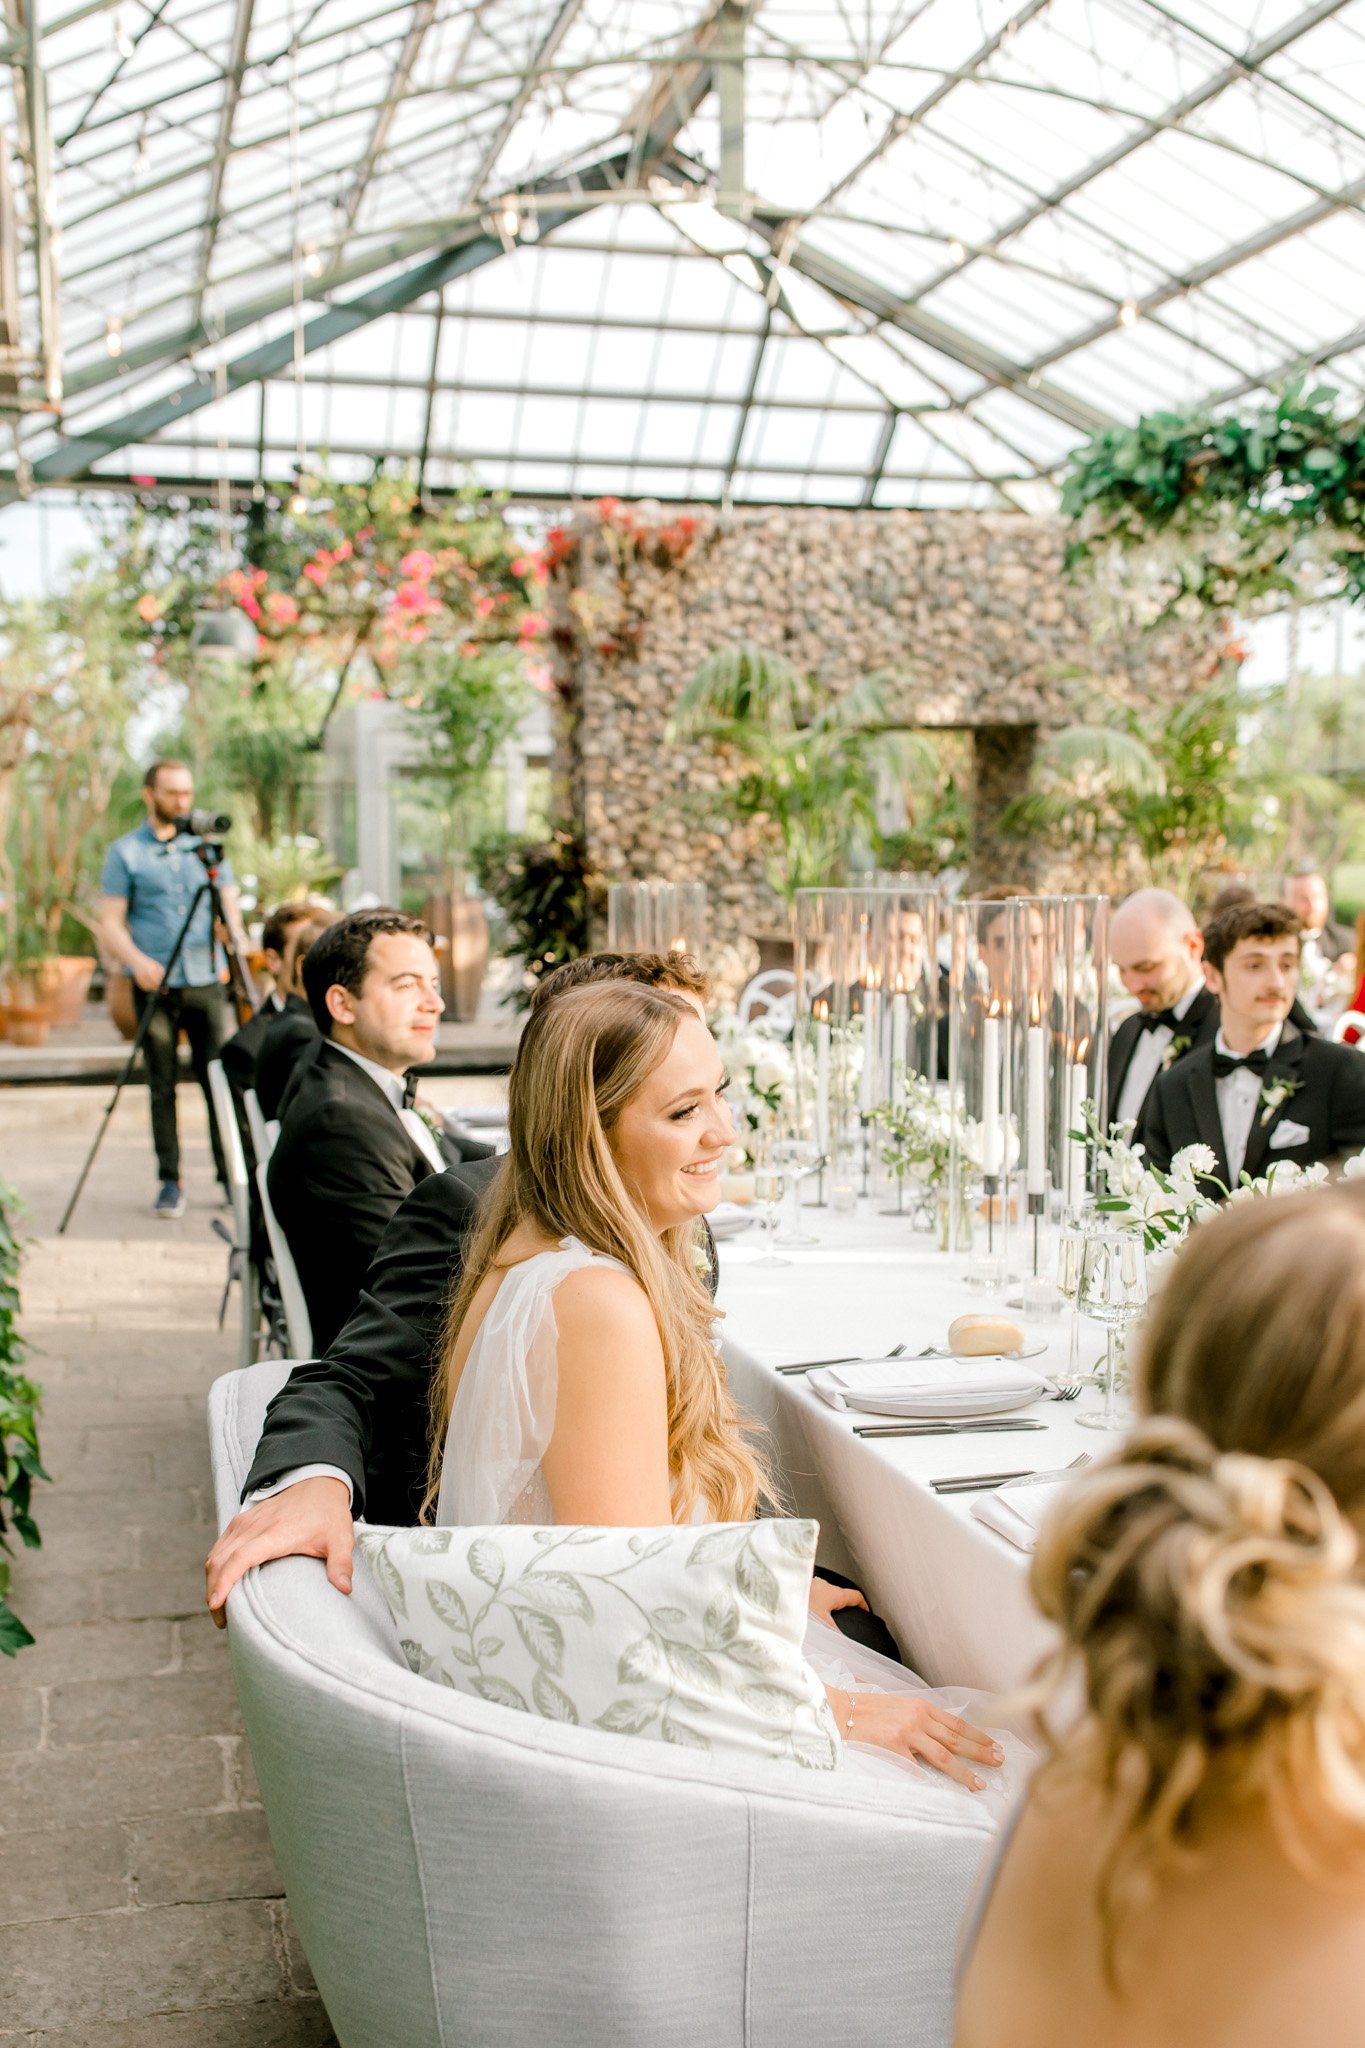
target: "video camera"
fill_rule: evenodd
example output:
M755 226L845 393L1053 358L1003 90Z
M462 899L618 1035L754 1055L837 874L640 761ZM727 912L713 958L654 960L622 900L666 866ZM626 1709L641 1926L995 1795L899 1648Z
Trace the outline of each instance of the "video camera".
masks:
M228 814L219 813L203 808L194 808L174 821L175 836L193 835L208 840L217 840L232 829L232 817Z

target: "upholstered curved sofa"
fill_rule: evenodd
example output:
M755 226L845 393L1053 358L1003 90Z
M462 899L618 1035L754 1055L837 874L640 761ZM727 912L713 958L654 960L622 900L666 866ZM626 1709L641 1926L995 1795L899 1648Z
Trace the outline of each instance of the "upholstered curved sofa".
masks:
M229 1597L232 1664L270 1828L293 1916L342 2048L894 2048L943 2048L950 2036L950 1979L957 1928L990 1835L989 1823L916 1778L892 1786L778 1764L730 1763L634 1738L540 1721L439 1687L409 1672L378 1588L358 1557L353 1595L338 1594L318 1561L292 1558L249 1573ZM289 1368L272 1362L229 1374L213 1386L209 1411L220 1526L234 1513L267 1403Z

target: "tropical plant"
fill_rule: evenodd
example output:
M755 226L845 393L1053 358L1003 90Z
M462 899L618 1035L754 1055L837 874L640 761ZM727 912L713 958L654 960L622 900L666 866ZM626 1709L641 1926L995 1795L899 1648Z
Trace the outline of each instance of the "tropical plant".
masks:
M825 885L837 879L858 847L869 851L876 836L876 795L881 771L904 780L912 754L931 745L924 737L893 726L887 713L887 672L862 678L840 695L833 695L783 657L747 641L718 651L700 665L680 696L667 731L669 742L702 742L714 748L737 771L724 790L726 809L771 830L771 848L765 864L769 884L790 905L801 887Z
M20 1247L13 1227L18 1197L0 1183L0 1554L0 1653L12 1656L35 1639L9 1605L11 1548L6 1521L27 1547L38 1548L41 1539L31 1511L33 1483L48 1480L41 1463L37 1430L40 1393L23 1371L26 1347L18 1328Z
M1244 616L1292 598L1342 592L1355 602L1365 598L1365 413L1339 411L1335 388L1296 380L1246 414L1163 411L1142 417L1134 426L1101 430L1073 454L1064 475L1062 510L1074 523L1066 560L1107 586L1123 607L1147 624L1232 609Z
M511 998L518 1009L526 1007L537 982L556 967L590 950L592 919L606 894L600 879L591 871L581 839L561 830L544 842L533 842L502 834L483 839L472 851L478 886L496 900L508 924L503 954L522 960L524 971L522 985L514 990Z
M1188 898L1202 873L1251 839L1254 827L1254 793L1238 775L1237 699L1234 682L1222 676L1178 705L1154 731L1132 710L1116 724L1080 723L1046 736L1039 748L1030 791L1007 808L1000 823L1007 832L1047 844L1115 872L1135 852L1149 881Z
M516 733L533 698L521 662L513 649L484 649L469 655L446 648L424 648L415 664L417 706L411 721L424 751L412 770L414 780L441 804L448 886L455 889L467 865L477 820L476 798L501 747Z

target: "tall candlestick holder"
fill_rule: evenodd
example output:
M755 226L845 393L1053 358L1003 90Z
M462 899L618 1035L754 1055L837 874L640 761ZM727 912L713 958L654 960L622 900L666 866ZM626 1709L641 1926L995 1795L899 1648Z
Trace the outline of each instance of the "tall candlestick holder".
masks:
M1012 905L968 899L945 906L948 941L948 1097L950 1117L948 1249L965 1251L963 1220L968 1193L979 1181L984 1199L985 1246L991 1270L1003 1276L1008 1255L1019 1158L1018 1134L1016 1129L1018 1066L1014 1053L1017 993L1016 950L1018 928Z
M942 1018L938 956L940 903L932 892L894 888L799 890L796 897L796 978L794 1046L799 1090L814 1096L816 1119L825 1131L833 1187L849 1187L860 1173L862 1193L869 1194L877 1162L876 1111L903 1097L906 1075L937 1076Z
M653 879L610 882L607 890L608 950L627 953L686 954L700 962L705 958L707 926L706 886L699 882L674 883Z

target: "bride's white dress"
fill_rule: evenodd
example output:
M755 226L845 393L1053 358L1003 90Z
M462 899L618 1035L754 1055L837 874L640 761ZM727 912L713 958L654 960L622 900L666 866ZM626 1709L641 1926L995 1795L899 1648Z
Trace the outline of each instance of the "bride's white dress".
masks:
M553 1309L554 1290L569 1273L591 1263L618 1264L570 1237L508 1270L476 1335L459 1382L447 1433L436 1520L449 1526L488 1526L506 1522L550 1526L555 1519L541 1464L554 1430L557 1394L557 1332ZM823 1682L841 1689L865 1692L929 1694L944 1708L984 1727L994 1718L990 1696L961 1688L931 1689L910 1670L849 1639L812 1615L805 1637L805 1657ZM870 1745L848 1743L843 1764L869 1775L919 1774L954 1796L997 1808L1012 1803L1022 1789L1033 1759L1025 1745L997 1726L993 1732L1007 1755L1003 1767L983 1772L988 1791L972 1795L922 1764Z

